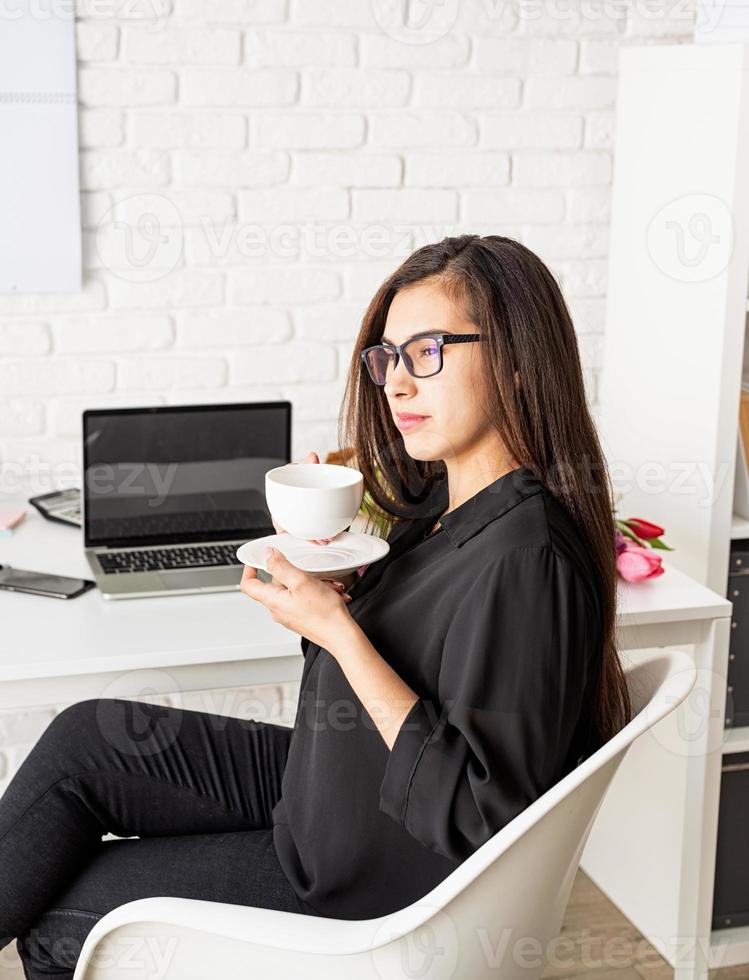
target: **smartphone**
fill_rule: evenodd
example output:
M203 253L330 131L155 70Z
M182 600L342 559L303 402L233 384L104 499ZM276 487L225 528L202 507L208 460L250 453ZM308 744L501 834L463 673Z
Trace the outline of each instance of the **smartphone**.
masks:
M27 593L65 599L70 599L82 594L95 586L95 582L90 580L23 570L6 566L0 566L0 590Z

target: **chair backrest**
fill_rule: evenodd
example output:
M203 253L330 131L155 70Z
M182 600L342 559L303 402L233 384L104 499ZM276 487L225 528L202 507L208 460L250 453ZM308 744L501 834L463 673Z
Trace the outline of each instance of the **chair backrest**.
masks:
M686 699L696 680L696 669L691 658L681 651L664 651L635 663L625 671L633 706L633 719L602 747L573 770L492 837L435 888L416 903L387 917L391 940L428 925L444 950L445 943L454 943L459 955L459 976L497 980L533 980L540 977L560 931L569 896L585 843L613 776L633 741L660 721Z

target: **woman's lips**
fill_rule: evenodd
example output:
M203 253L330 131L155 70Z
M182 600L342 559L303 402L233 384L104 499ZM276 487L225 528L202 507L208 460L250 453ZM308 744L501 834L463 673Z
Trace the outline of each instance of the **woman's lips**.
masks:
M429 418L428 416L404 415L402 416L396 416L396 425L402 431L414 428Z

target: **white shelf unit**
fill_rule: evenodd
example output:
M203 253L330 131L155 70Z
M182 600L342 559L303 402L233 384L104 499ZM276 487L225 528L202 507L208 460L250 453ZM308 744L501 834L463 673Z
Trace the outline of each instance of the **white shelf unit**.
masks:
M749 752L749 726L738 726L728 730L725 743L723 749L724 754Z
M731 533L730 535L732 540L740 540L749 538L749 519L744 518L736 514L732 515Z
M616 490L623 493L621 516L638 515L665 526L665 539L675 548L666 560L723 597L727 594L731 538L749 537L749 521L733 514L733 495L739 408L749 291L749 44L626 46L620 53L604 359L598 422ZM652 842L662 842L650 863L640 840L618 839L584 853L583 868L670 962L678 980L707 980L707 967L749 963L749 928L711 930L722 753L749 751L749 728L736 728L706 757L703 783L690 782L689 762L674 752L669 778L675 794L658 808L646 799L631 802L647 813ZM728 644L706 684L714 724L724 725ZM675 937L706 949L682 960L669 954ZM629 805L629 799L618 797L620 808Z

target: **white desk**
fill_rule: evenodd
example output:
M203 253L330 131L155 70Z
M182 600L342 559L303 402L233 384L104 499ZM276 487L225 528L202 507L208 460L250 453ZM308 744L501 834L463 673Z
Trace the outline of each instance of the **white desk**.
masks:
M0 592L0 621L3 625L0 646L0 709L66 702L101 696L121 696L267 684L300 680L303 663L299 635L274 622L263 606L236 592L107 601L97 589L69 601L16 593ZM0 564L87 578L92 577L83 553L81 531L48 521L29 507L30 513L10 538L0 537Z
M583 867L640 930L673 963L681 956L677 980L704 980L704 958L692 956L693 943L709 944L731 603L671 567L664 576L636 586L620 585L619 646L629 652L663 645L690 647L701 673L691 699L634 745L614 780L583 856ZM145 691L163 693L299 680L303 663L298 635L273 622L263 608L237 593L114 601L104 600L97 589L69 602L0 592L0 612L4 639L0 654L0 708L78 700L98 696L137 696ZM33 512L10 539L0 538L0 564L89 577L78 530L47 522Z

